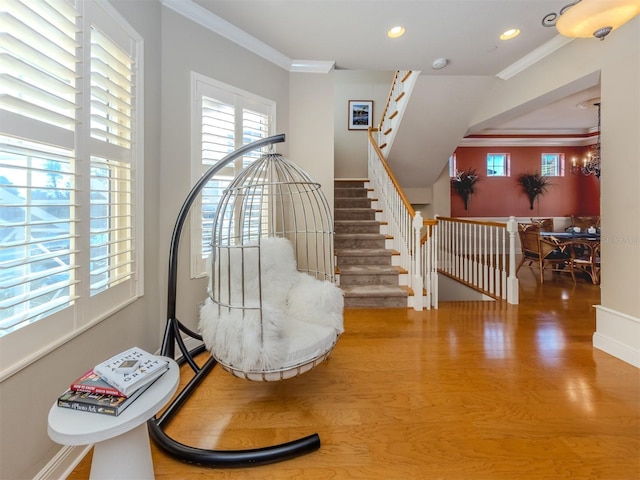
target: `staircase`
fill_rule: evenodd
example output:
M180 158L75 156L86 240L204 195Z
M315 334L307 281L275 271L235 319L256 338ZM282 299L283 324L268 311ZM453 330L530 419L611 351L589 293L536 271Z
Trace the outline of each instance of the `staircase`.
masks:
M345 308L407 308L408 304L409 289L400 285L400 276L408 273L394 264L393 259L396 252L386 248L387 236L380 232L383 226L376 218L376 210L372 206L372 199L368 197L368 190L365 186L365 181L345 180L335 180L334 185L334 221L335 225L334 248L337 261L337 272L340 284L345 296Z

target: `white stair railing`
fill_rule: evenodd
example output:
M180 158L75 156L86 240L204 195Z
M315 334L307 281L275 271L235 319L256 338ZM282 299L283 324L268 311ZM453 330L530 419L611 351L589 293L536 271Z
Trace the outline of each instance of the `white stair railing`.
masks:
M368 178L377 198L381 220L386 226L386 232L391 239L392 247L398 254L394 263L407 271L410 285L414 295L410 297L411 306L417 310L431 308L433 299L431 283L435 273L430 272L427 268L433 268L434 262L430 261L427 267L423 260L424 245L431 249L432 242L421 244L423 232L423 220L420 212L415 212L396 180L386 161L386 153L390 150L409 98L419 73L418 71L396 71L388 99L379 124L369 131ZM434 254L426 256L430 258L435 258Z
M513 216L508 223L482 222L449 218L440 218L425 221L419 212L415 212L395 178L386 160L386 155L391 145L419 72L398 71L395 76L389 97L380 124L369 130L368 177L380 210L380 219L386 226L386 232L391 238L392 247L398 254L395 264L407 270L410 285L414 294L410 302L415 310L438 308L438 271L443 273L495 299L506 299L509 303L518 304L518 281L515 275L515 236L518 224Z
M506 300L514 304L518 304L518 280L515 274L515 237L517 230L517 222L512 216L507 223L473 221L457 218L437 217L438 268L440 272L463 283L468 286L493 298Z
M413 264L414 238L413 220L415 212L402 192L387 165L383 155L376 144L372 128L370 135L368 162L368 178L377 199L379 210L381 211L379 220L386 224L386 233L390 238L392 249L397 252L395 264L407 270L410 279L412 279L416 269Z
M380 122L377 126L376 138L377 144L384 156L387 157L396 134L397 130L405 111L407 103L419 75L420 71L402 70L395 73L390 92Z

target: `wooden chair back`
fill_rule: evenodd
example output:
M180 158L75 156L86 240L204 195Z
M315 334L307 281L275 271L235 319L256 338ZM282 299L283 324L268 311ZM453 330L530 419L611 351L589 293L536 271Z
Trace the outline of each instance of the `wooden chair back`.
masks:
M552 271L570 273L575 283L575 277L573 271L573 265L571 261L571 255L560 246L554 239L548 238L542 238L540 234L540 225L536 224L518 224L518 232L520 240L522 252L522 258L516 270L516 274L522 265L528 262L530 266L535 266L539 268L541 284L544 282L544 271L548 264Z
M582 230L587 230L590 226L596 228L600 226L600 216L575 216L571 215L571 227L578 227Z
M553 232L554 230L554 225L553 218L542 218L534 219L536 218L531 218L531 223L535 225L539 225L540 229L540 231L545 232Z
M522 224L522 223L518 225L518 230L521 246L523 256L540 256L540 226L536 224Z

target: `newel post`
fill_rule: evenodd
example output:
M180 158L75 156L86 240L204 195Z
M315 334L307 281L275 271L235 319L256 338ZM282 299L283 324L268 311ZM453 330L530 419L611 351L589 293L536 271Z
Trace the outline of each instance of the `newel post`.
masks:
M422 264L422 259L424 256L422 251L421 234L423 223L423 218L420 212L416 210L412 225L414 230L414 253L413 257L414 263L414 275L412 281L412 287L414 294L414 310L423 310L424 306Z
M509 237L509 270L507 282L507 302L511 304L519 304L519 282L516 273L515 261L516 253L515 244L516 246L516 234L518 230L518 222L514 216L510 216L507 225L507 230Z

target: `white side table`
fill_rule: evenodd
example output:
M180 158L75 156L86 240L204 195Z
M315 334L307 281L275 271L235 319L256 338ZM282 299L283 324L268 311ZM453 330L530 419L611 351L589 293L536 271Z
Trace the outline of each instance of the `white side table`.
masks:
M154 473L146 421L155 415L171 398L177 389L179 382L179 365L173 360L164 356L169 362L169 370L164 374L118 416L111 416L79 411L58 407L56 401L50 410L48 418L48 433L51 439L57 443L65 445L82 445L95 444L90 475L91 480L112 479L154 479Z

